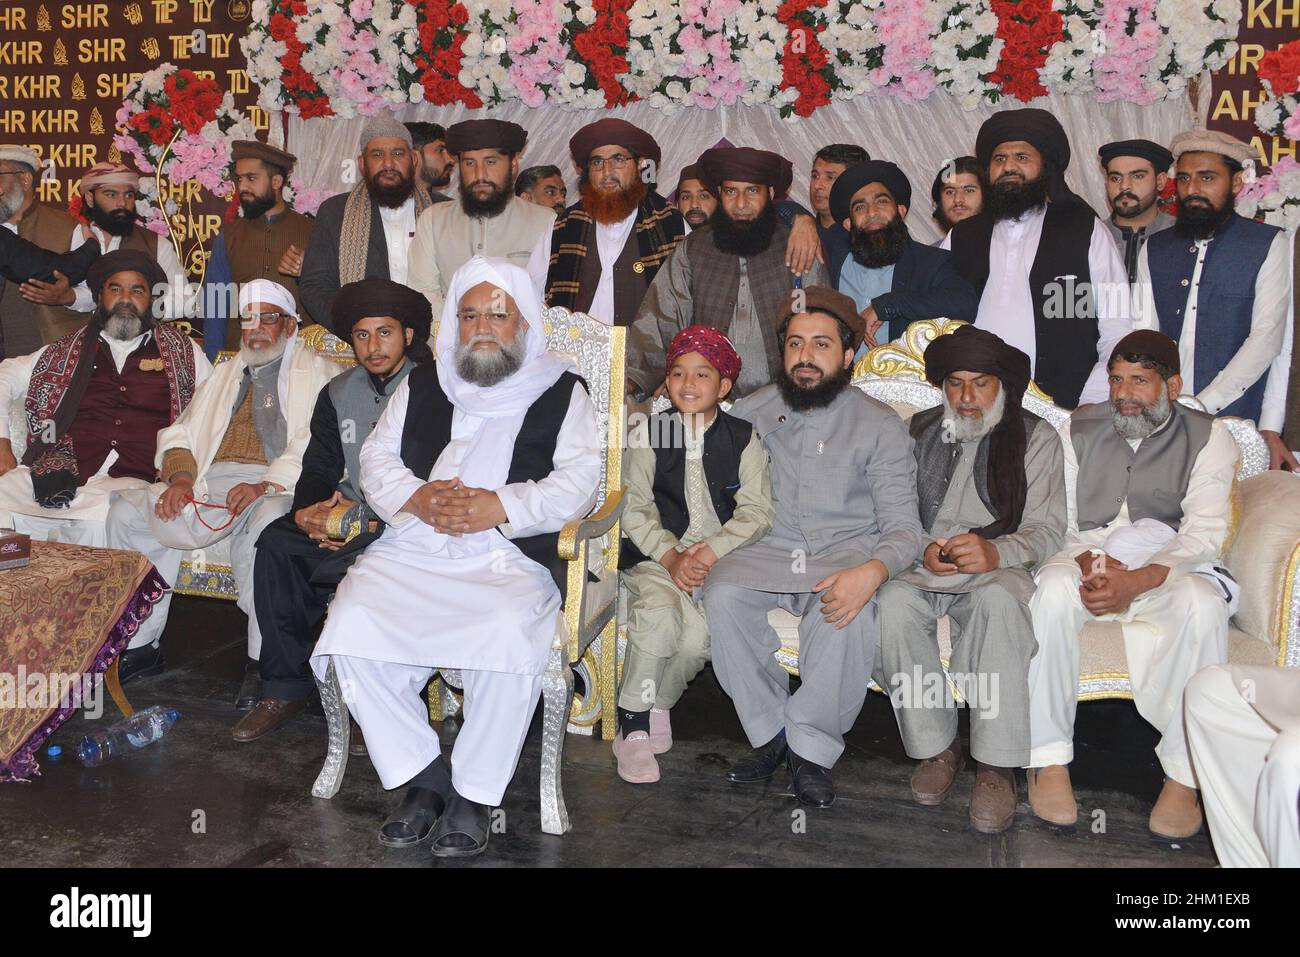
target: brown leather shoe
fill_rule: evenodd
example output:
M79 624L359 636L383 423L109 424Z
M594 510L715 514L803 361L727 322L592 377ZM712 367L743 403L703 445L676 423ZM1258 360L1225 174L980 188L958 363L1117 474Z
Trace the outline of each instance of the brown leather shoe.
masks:
M1002 833L1010 826L1015 816L1017 796L1014 769L992 767L979 763L977 767L976 778L970 801L969 817L971 825L978 832L988 834Z
M951 790L956 775L964 766L964 759L960 738L958 736L946 749L934 757L920 761L911 778L911 790L913 799L916 803L926 806L937 806L945 800Z
M1078 817L1078 810L1067 767L1060 765L1053 765L1048 767L1027 769L1029 803L1035 816L1048 823L1061 826L1076 825Z
M349 748L349 754L352 756L364 756L368 753L361 726L354 720L351 724L351 730Z
M1171 779L1167 779L1149 817L1149 829L1154 835L1167 840L1182 840L1194 836L1201 830L1203 823L1203 814L1198 790L1186 786Z
M293 701L268 698L262 698L238 723L232 731L232 736L235 741L243 743L250 742L257 739L273 730L289 718L305 710L307 704L306 700Z

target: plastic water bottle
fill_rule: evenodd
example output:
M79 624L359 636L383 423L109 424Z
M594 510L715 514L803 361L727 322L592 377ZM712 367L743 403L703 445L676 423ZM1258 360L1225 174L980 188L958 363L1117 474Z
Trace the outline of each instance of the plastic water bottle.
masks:
M178 709L152 706L82 739L77 758L87 767L97 767L123 754L141 749L160 739L180 717Z

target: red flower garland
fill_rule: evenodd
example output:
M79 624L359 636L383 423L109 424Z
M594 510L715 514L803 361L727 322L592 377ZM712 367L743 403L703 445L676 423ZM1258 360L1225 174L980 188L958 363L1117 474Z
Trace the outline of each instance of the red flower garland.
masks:
M284 69L281 79L286 98L297 106L303 119L335 115L329 99L321 90L315 78L301 67L301 57L306 45L297 38L294 17L305 17L307 13L307 0L279 0L281 10L273 13L269 21L269 31L273 39L283 42L287 49L280 61Z
M573 47L587 66L605 96L607 108L623 105L637 99L624 88L618 78L631 70L626 56L630 22L627 12L634 0L591 0L597 17L589 27L578 26L574 31Z
M1046 63L1051 46L1063 37L1063 21L1060 13L1052 9L1051 0L990 0L992 9L1000 21L995 36L1005 41L998 64L988 76L989 80L999 86L1003 92L1026 102L1048 93L1037 71Z
M171 117L179 121L187 133L198 134L204 125L214 118L223 98L222 91L214 79L198 77L192 69L181 69L167 77L163 86L169 98L169 110Z
M419 12L418 27L420 52L411 57L420 72L420 82L425 91L424 100L439 105L448 105L459 102L470 108L481 108L483 103L476 91L461 84L458 79L463 58L462 47L469 34L463 28L468 21L468 11L462 3L445 0L405 0Z
M802 117L809 117L817 108L831 103L831 70L828 53L817 38L817 33L824 29L827 24L818 21L808 11L810 7L825 7L828 0L787 0L777 9L777 20L786 26L789 34L782 52L782 75L781 90L793 88L799 91L799 96L792 105L781 106L781 114L786 117L792 111ZM796 51L796 44L802 44L802 52Z
M1300 39L1283 45L1263 55L1257 67L1259 80L1269 82L1273 96L1279 97L1300 91Z

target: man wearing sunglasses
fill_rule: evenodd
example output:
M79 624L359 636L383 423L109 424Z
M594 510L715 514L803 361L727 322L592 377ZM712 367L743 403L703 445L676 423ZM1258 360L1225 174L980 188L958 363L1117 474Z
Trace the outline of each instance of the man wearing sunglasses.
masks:
M184 414L158 434L156 461L163 484L115 495L107 520L108 546L144 553L170 585L175 585L183 553L231 538L230 559L241 610L249 615L248 666L236 707L253 708L261 694L257 665L262 641L254 613L252 572L255 542L265 526L288 511L310 435L310 421L318 393L343 367L298 344L295 301L285 286L260 278L240 288L241 346L238 356L217 366ZM162 671L161 638L169 612L170 593L140 627L123 658L124 677Z

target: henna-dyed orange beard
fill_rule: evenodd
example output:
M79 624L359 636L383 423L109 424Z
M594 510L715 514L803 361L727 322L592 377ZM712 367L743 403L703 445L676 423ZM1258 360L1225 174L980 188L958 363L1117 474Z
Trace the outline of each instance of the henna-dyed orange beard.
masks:
M647 194L647 188L643 180L637 179L631 188L614 191L601 191L592 186L589 180L584 180L580 188L582 207L598 223L608 225L622 222L637 208Z

